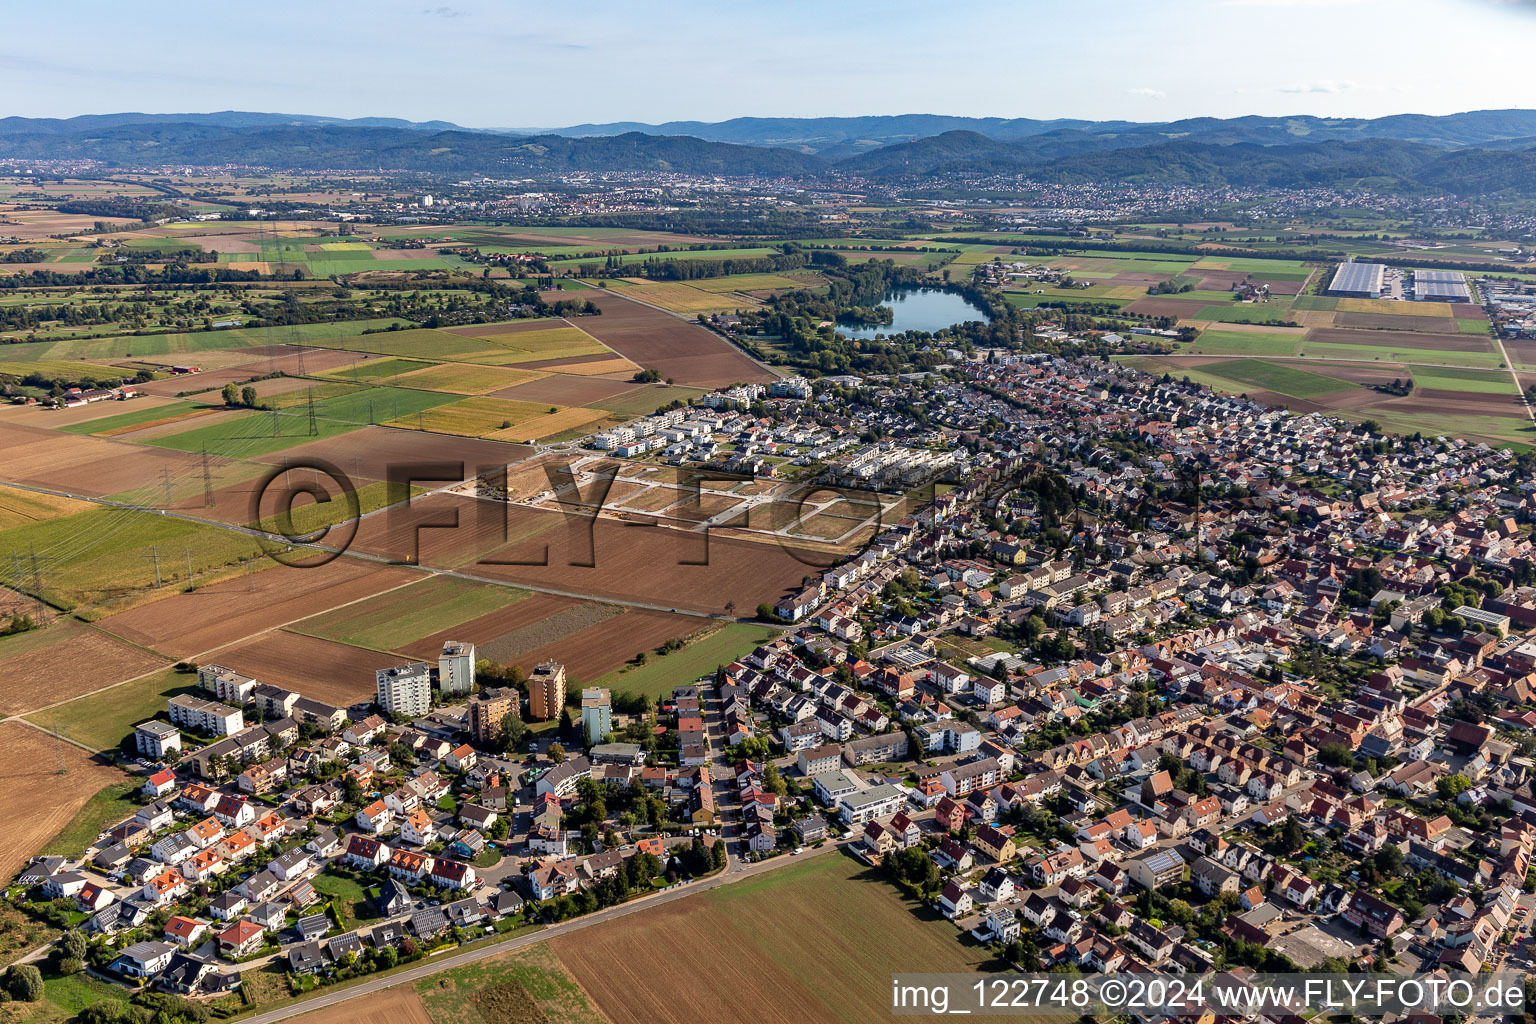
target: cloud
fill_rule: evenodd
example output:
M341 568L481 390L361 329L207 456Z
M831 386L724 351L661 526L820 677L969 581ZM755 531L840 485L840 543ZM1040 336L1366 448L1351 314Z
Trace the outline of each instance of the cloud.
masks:
M424 9L421 13L424 15L433 16L444 18L455 18L464 16L466 12L447 6L438 6L440 7Z
M1319 80L1314 82L1293 84L1279 87L1277 91L1286 94L1338 94L1356 89L1359 85L1352 81Z
M1126 90L1128 95L1160 100L1166 98L1166 94L1163 90L1147 87L1137 87Z

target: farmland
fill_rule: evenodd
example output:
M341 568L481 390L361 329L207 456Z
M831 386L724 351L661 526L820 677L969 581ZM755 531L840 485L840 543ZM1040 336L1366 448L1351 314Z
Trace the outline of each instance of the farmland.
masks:
M654 697L670 692L672 686L710 674L718 665L729 664L780 633L772 627L731 623L691 640L682 650L668 654L651 654L645 665L627 666L590 681L613 689Z
M34 852L40 849L62 831L93 796L122 777L120 773L73 746L59 743L43 732L18 722L0 722L0 777L7 784L0 788L0 812L7 824L4 841L0 841L0 874L9 880ZM61 761L65 773L58 774Z
M433 577L307 620L295 628L302 632L351 645L382 650L400 650L424 637L489 614L523 599L528 593L513 588L475 583L452 577Z
M0 679L6 680L0 691L0 714L11 715L58 703L166 665L167 660L130 645L94 627L64 619L53 626L0 639Z
M79 698L49 709L24 716L33 724L52 730L92 750L105 751L117 748L124 738L131 735L134 724L165 712L167 699L178 694L191 692L196 688L197 676L171 668L118 684L100 694Z
M449 970L417 982L413 988L433 1024L485 1024L488 1020L506 1024L541 1021L551 1024L603 1024L608 1020L544 942Z
M991 953L958 941L955 928L926 909L914 908L853 859L835 855L820 857L550 941L554 953L614 1024L689 1024L699 1020L732 1020L743 1001L753 1006L753 1020L854 1024L888 1015L892 972L924 971L972 974L989 968Z
M656 370L662 378L674 383L719 388L739 381L763 381L772 376L724 340L701 327L681 323L675 318L612 293L593 291L590 299L603 310L603 315L583 322L585 329L608 347L641 366Z

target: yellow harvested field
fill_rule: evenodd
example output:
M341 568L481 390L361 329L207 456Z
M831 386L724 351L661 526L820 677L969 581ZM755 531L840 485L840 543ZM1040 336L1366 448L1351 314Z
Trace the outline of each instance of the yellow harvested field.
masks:
M318 247L324 251L368 251L372 248L364 243L323 243Z
M1452 317L1453 311L1449 303L1433 302L1403 301L1378 299L1339 298L1336 308L1338 312L1350 312L1431 317Z
M557 434L606 417L605 411L476 396L392 421L388 425L472 437L487 437L502 440L524 440Z
M475 336L476 341L492 345L508 354L506 358L489 358L475 357L476 361L504 364L578 356L605 354L612 351L587 333L573 326L562 326L545 329L516 331Z
M680 314L693 314L730 311L743 308L754 308L761 305L757 300L725 295L714 295L685 283L636 283L624 289L625 296Z
M563 408L554 413L548 413L548 407L544 407L546 411L542 414L523 421L513 427L485 435L489 439L503 441L539 440L591 425L610 416L606 411L572 407Z
M89 502L0 485L0 530L90 510L96 506Z
M1110 286L1106 293L1106 298L1117 299L1135 299L1147 296L1147 290L1144 286L1134 285Z
M379 382L388 385L467 395L480 395L540 379L549 375L540 371L514 369L510 367L452 363L434 365L406 372Z
M745 274L732 276L699 280L690 283L690 287L712 293L743 292L776 289L791 289L817 286L823 282L819 279L798 279L778 274Z
M612 359L587 362L573 362L550 367L551 369L562 374L569 374L583 376L594 376L635 371L638 368L636 364L622 357L616 357Z

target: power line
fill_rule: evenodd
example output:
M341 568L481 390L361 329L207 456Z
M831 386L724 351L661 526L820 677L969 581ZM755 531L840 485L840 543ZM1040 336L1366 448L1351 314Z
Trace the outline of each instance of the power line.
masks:
M155 580L155 585L158 589L162 584L159 559L157 546L153 546L150 555L139 556L142 558L152 560L154 568Z
M205 508L213 508L215 504L213 486L208 451L205 443L202 450L202 461L205 495Z

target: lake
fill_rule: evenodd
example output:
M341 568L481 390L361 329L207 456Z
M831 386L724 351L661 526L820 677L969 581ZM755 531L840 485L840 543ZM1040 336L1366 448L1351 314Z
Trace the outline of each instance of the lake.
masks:
M986 321L990 319L984 310L958 294L934 288L900 288L888 293L879 304L893 309L893 323L878 325L855 325L838 323L837 332L853 339L871 339L880 334L891 336L910 330L932 333L968 321Z

